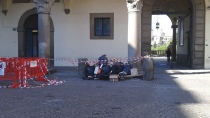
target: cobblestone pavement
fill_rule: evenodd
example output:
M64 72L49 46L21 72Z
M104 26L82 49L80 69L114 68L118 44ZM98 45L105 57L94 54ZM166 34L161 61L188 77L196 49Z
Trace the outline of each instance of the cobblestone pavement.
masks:
M170 70L168 64L158 61L155 65L155 81L145 81L137 78L129 79L117 82L112 82L105 80L84 80L77 77L77 70L75 70L64 68L58 68L58 72L50 75L48 78L57 78L57 80L65 80L66 82L57 86L48 86L40 88L18 89L0 88L0 118L77 118L210 118L210 73L186 73L191 71L185 71L185 73L175 73L178 71L176 70ZM167 73L167 71L174 72L172 73Z

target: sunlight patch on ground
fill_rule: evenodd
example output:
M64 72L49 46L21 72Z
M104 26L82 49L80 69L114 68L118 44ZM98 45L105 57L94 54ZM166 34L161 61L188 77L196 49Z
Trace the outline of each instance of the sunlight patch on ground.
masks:
M210 114L209 109L210 104L203 104L199 103L197 104L182 104L177 107L183 112L183 114L188 118L209 118Z
M200 74L192 74L189 78L189 73L188 76L184 75L170 75L175 78L174 81L179 87L181 89L184 91L185 91L191 96L192 96L194 102L187 101L187 103L180 103L178 106L178 107L183 113L187 118L209 118L210 114L209 110L210 110L210 89L210 80L206 78L202 78ZM179 78L176 77L179 76ZM184 98L181 99L184 100Z

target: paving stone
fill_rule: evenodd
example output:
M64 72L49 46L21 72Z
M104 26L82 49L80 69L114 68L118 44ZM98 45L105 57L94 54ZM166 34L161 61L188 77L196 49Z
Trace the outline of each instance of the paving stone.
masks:
M39 88L19 89L1 88L0 91L0 118L26 118L30 117L37 118L142 118L206 118L210 118L209 108L210 104L210 74L206 73L198 74L192 74L175 73L171 74L165 72L165 70L171 69L166 66L160 68L164 71L157 70L154 75L155 79L152 81L148 81L137 79L131 79L120 81L116 83L111 82L108 80L84 80L76 76L77 72L76 69L61 68L56 70L58 71L48 77L51 78L55 78L58 80L65 80L66 82L57 86L47 86Z

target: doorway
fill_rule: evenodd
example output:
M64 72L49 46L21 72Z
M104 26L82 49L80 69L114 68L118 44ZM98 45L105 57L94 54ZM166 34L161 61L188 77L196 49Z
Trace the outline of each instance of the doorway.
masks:
M25 21L24 23L25 33L25 46L24 44L25 49L25 53L24 57L38 57L38 14L33 14L29 16L28 16Z
M40 56L38 54L38 32L37 30L27 29L26 28L25 35L25 57L36 57Z

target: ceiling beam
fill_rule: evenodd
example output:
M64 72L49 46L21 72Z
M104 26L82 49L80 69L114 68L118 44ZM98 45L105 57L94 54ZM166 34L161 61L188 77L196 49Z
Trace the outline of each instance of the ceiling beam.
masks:
M152 14L155 15L168 14L189 14L191 12L184 12L186 11L180 12L169 12L165 11L167 12L163 11L152 11Z

